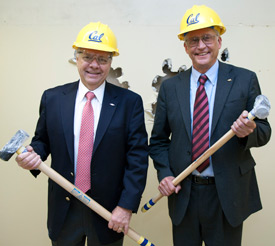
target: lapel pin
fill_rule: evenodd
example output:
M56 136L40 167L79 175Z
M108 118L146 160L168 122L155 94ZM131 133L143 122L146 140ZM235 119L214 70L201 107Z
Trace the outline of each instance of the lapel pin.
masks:
M230 82L233 80L231 79L226 80L229 82Z
M110 106L115 106L115 104L111 103L110 102Z

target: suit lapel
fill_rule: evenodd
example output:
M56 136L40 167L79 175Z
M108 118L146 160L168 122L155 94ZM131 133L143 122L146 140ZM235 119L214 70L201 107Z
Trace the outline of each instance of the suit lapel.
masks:
M96 150L110 123L114 113L117 107L119 102L119 98L117 94L112 90L111 89L111 85L107 83L106 83L104 95L101 112L96 134L94 145L93 154Z
M179 79L178 83L176 85L176 94L179 102L181 113L186 130L188 134L189 139L191 142L191 121L190 102L190 80L191 68L185 72L181 73Z
M74 134L73 130L74 124L74 117L75 105L76 95L78 87L79 82L78 82L71 84L63 90L62 96L60 100L61 106L61 116L64 132L64 134L68 150L72 163L74 163Z
M231 67L223 63L219 62L219 67L217 85L215 97L212 125L211 131L211 135L212 135L217 125L217 123L220 117L232 86L233 82L234 82L234 78L230 73Z

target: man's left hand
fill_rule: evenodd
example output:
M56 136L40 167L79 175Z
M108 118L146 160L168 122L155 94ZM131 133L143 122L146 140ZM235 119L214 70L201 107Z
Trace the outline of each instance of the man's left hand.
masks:
M132 215L132 211L121 207L119 206L118 206L113 210L111 219L109 222L108 227L119 233L121 233L123 230L124 232L125 236L128 232L130 221Z
M256 127L256 125L255 121L251 120L250 120L247 118L249 113L247 111L243 111L241 115L239 117L233 124L231 127L231 128L236 135L240 138L243 138L247 136L253 132Z

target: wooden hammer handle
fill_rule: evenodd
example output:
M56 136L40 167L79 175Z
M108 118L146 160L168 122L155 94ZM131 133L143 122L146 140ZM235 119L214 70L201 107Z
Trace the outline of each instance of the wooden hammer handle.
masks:
M193 162L183 171L171 182L176 186L189 175L199 166L207 159L212 155L228 141L232 138L235 134L231 128L227 133L222 136L217 142L208 149L197 159ZM147 211L157 203L163 196L160 192L159 193L143 206L141 210L143 213ZM249 113L248 118L250 120L252 120L256 117Z
M102 206L84 193L74 185L58 173L55 170L48 166L43 162L38 166L38 169L63 188L83 203L95 212L106 220L109 221L111 218L112 214ZM154 244L153 244L145 238L141 236L131 228L129 227L127 235L129 237L136 242L141 245L148 246L154 246ZM27 151L26 148L22 147L16 151L17 155Z

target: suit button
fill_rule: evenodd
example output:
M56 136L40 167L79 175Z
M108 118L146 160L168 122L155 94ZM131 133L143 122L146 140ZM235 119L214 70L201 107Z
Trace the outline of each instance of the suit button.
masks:
M191 155L191 151L187 151L187 154L190 155Z
M70 198L68 197L66 197L66 201L70 201Z

